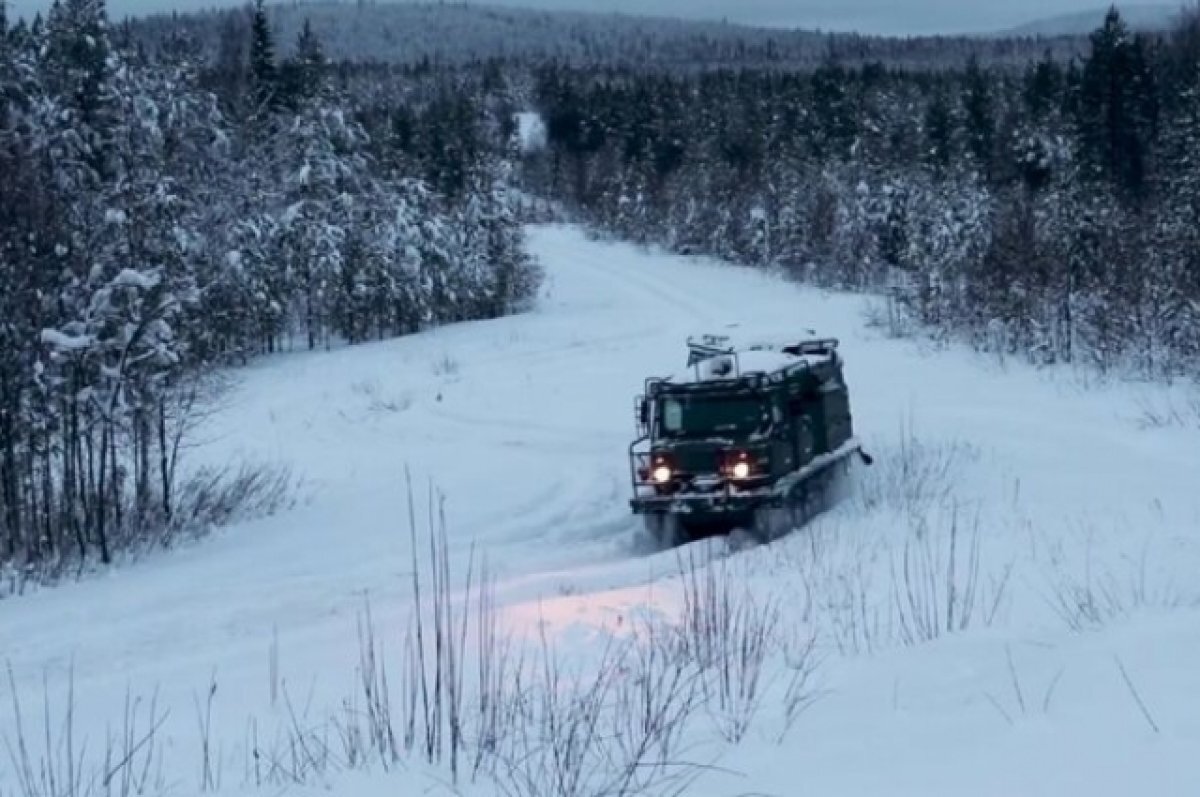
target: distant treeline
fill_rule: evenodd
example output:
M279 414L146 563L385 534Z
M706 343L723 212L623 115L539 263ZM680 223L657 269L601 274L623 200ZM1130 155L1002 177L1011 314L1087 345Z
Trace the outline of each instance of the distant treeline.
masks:
M1196 373L1200 362L1200 14L1190 13L1167 35L1133 35L1114 10L1077 60L1035 59L1016 71L971 60L962 68L927 71L835 63L796 73L754 68L722 69L698 75L633 69L600 71L555 64L538 69L537 102L548 125L549 149L526 162L524 175L532 189L569 204L590 222L621 237L785 271L822 284L865 289L894 288L899 313L891 322L970 340L980 348L1043 361L1081 363L1105 369L1131 367L1150 375Z
M286 45L293 43L307 20L319 32L331 60L364 63L453 66L496 60L516 68L550 60L582 68L620 66L669 71L741 66L795 69L814 67L831 61L851 65L878 61L894 67L929 69L963 65L972 54L985 64L1019 65L1048 53L1061 61L1078 54L1086 47L1086 38L1073 36L984 38L972 37L888 37L757 28L724 23L611 14L546 11L462 3L313 3L278 3L267 8L271 26ZM162 15L136 20L129 28L138 39L157 42L165 35L187 34L214 56L224 44L227 29L251 13L245 8L181 15Z

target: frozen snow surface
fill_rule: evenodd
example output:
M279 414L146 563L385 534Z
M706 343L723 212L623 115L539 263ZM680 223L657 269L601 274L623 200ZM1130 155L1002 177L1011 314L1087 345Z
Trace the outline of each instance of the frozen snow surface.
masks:
M634 612L669 612L680 603L676 552L655 552L629 512L628 443L635 435L632 401L647 377L681 371L694 330L816 330L840 339L858 435L877 465L858 472L843 502L813 524L770 546L734 549L721 541L697 543L688 550L719 553L739 585L781 605L786 632L817 636L814 703L781 735L781 699L768 699L738 744L696 736L709 769L684 792L690 795L1146 795L1200 795L1200 437L1195 426L1144 423L1177 399L1171 388L1087 382L1086 377L892 339L865 321L870 300L791 286L758 272L591 239L571 226L531 227L529 243L548 273L540 304L528 314L330 352L282 354L235 373L238 385L190 458L193 464L247 460L289 463L303 480L301 501L278 516L229 528L195 545L73 583L0 602L0 649L34 739L46 694L57 717L73 674L77 752L85 736L92 756L103 749L106 731L118 732L127 690L156 698L168 710L159 734L164 782L172 794L257 793L241 755L249 734L283 711L276 686L284 685L297 710L333 711L354 688L359 649L356 621L368 601L388 652L401 650L413 566L405 483L410 472L419 518L427 517L430 488L443 492L451 567L462 574L473 547L487 558L506 632L549 635L583 657ZM348 795L451 793L445 774L416 767L327 777L290 791ZM0 738L16 736L12 694L0 678ZM0 751L0 796L25 794L8 754ZM198 752L206 735L221 777L202 775ZM482 780L460 786L461 793L492 795Z

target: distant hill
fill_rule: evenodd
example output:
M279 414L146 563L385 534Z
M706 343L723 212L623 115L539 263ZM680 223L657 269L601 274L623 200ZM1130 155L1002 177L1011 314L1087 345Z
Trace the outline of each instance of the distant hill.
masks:
M1003 32L1002 35L1015 36L1070 36L1085 35L1100 27L1108 10L1108 6L1085 12L1080 12L1041 19ZM1175 22L1181 12L1181 4L1161 5L1117 6L1124 19L1133 30L1152 32L1168 29Z
M898 68L939 68L963 63L972 53L983 63L1021 65L1044 54L1047 48L1066 58L1080 50L1082 39L1061 36L1050 42L1007 38L939 37L890 37L753 27L726 23L589 12L556 12L458 2L387 3L372 0L268 3L281 54L289 52L305 19L309 19L331 58L342 61L411 64L427 61L455 65L478 59L558 60L584 65L674 69L728 66L764 66L807 69L832 60L846 66L876 61ZM186 14L161 14L130 21L132 29L148 43L159 42L170 32L187 32L211 54L244 38L249 15L246 7Z

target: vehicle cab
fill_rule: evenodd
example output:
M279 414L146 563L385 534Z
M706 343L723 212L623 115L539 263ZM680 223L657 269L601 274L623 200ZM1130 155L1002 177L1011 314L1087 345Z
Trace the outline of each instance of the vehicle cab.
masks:
M707 337L689 340L690 355L687 370L671 377L646 380L645 394L636 401L639 437L631 447L635 513L670 512L694 516L753 511L764 502L776 502L779 483L851 439L850 411L835 340L823 340L786 344L757 343L738 348L725 338Z

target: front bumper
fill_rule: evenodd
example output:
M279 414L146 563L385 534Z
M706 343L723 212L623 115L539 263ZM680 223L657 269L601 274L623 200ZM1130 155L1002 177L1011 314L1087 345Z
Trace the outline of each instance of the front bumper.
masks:
M804 500L807 484L814 479L821 480L839 464L848 461L853 455L860 455L868 465L871 460L863 452L858 439L851 439L834 451L817 457L806 466L771 483L760 483L754 486L737 484L721 477L706 477L690 483L681 491L665 494L648 485L635 483L635 496L630 502L634 515L669 514L711 517L752 513L758 510L783 508L794 502Z
M778 508L784 506L784 496L773 491L724 491L712 493L683 493L671 495L640 496L630 501L633 513L639 515L656 514L705 515L740 514L767 508Z

